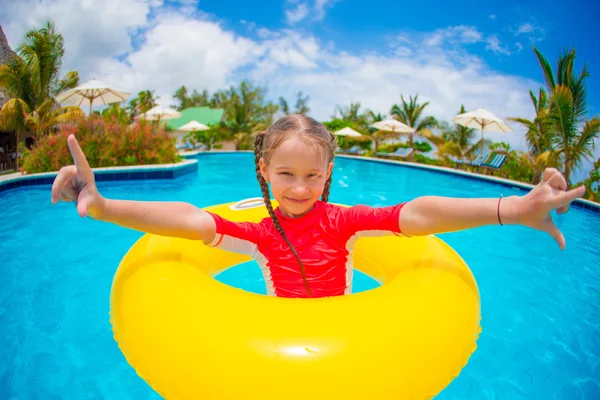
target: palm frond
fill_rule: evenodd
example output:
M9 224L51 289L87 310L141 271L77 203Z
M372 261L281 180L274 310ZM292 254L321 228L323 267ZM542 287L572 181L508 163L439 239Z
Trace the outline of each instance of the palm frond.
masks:
M77 71L69 71L62 79L56 82L51 90L51 96L53 97L66 90L74 88L79 84L79 76Z
M529 91L530 97L531 99L535 109L537 110L538 108L538 100L532 90Z
M561 85L554 88L551 101L553 105L552 113L549 116L553 121L558 133L554 138L554 142L561 151L568 149L572 141L576 136L577 132L573 112L573 97L570 90L567 86Z
M13 98L5 103L0 111L0 129L8 131L14 130L15 131L20 132L25 130L25 120L31 111L27 103L18 98Z
M543 73L546 84L549 90L552 90L556 86L556 82L553 73L551 65L545 57L538 49L534 47L533 49L537 58Z
M595 148L595 140L599 137L600 131L600 117L595 117L586 122L581 132L576 141L570 150L570 160L569 160L572 169L580 167L584 160L593 161L593 151Z
M419 121L419 122L416 128L415 128L417 132L420 132L426 129L430 129L437 128L438 126L438 122L435 118L431 116L428 116Z

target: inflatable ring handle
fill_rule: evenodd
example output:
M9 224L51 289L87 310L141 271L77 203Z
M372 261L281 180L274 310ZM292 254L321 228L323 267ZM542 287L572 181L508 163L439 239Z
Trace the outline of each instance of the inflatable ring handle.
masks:
M249 209L264 206L264 199L261 197L256 197L252 198L249 198L241 200L229 206L230 209L234 211Z

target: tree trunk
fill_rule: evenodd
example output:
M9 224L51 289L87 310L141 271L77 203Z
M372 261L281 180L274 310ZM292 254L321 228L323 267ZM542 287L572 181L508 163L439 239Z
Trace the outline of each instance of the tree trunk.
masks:
M570 177L571 169L569 165L567 164L565 164L565 166L564 177L567 183L567 188L570 188L571 186Z
M15 161L15 168L16 172L19 172L19 133L20 132L16 131L16 142Z
M571 171L569 159L568 160L569 153L567 148L565 146L564 158L565 156L564 163L564 177L566 181L568 189L569 188L571 187L570 176Z

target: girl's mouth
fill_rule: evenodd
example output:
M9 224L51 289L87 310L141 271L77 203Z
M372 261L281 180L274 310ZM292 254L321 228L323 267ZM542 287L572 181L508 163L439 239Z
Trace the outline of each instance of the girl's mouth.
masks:
M287 197L285 198L292 203L297 204L303 204L309 201L309 199L294 199Z

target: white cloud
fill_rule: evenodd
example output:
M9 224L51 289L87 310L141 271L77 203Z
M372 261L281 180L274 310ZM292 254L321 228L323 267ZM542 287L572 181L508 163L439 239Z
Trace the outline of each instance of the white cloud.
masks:
M92 1L69 0L59 0L51 2L41 2L33 0L22 0L18 2L10 2L5 10L9 22L2 26L12 47L15 47L22 39L25 32L30 29L38 28L48 20L54 20L58 30L63 34L67 51L64 64L66 70L77 68L84 69L90 69L97 63L104 59L124 54L132 50L130 34L147 25L149 21L151 8L161 3L139 0L105 0L101 6L95 6Z
M269 89L273 95L291 97L300 90L311 96L311 113L316 119L324 120L329 118L337 105L345 106L354 101L360 101L363 107L388 115L392 105L400 101L400 95L408 96L419 94L420 101L431 101L426 113L444 120L450 120L464 103L468 110L486 106L502 119L511 116L532 117L533 111L527 91L540 85L517 76L507 76L488 69L478 58L460 53L442 50L434 52L417 44L412 49L406 48L412 54L364 55L353 55L339 52L319 51L315 60L317 68L291 72L287 69L271 68L266 73L257 68L251 76L259 81L268 75ZM523 148L524 144L522 132L507 135L491 133L488 137L509 142L512 146Z
M445 43L454 44L470 44L480 42L482 39L482 34L475 27L469 26L462 25L458 26L453 26L446 28L437 30L426 38L424 43L429 46L439 46Z
M510 55L511 53L507 47L503 45L497 35L490 35L486 40L486 49L493 51L495 54Z
M286 21L290 24L294 24L299 22L307 16L309 11L307 3L299 3L294 9L286 10L285 15L286 13Z
M189 20L177 15L168 15L157 20L156 25L146 33L144 44L140 49L129 54L125 60L108 59L98 65L96 75L104 73L109 81L117 83L134 92L147 88L155 89L165 103L170 103L173 91L182 85L192 88L204 88L214 91L227 85L233 71L254 63L264 51L259 44L249 39L235 36L233 33L225 31L216 23L208 21Z
M395 38L398 43L408 43L408 44L412 43L412 40L405 34L399 34L401 35L397 35Z
M413 54L413 51L409 48L405 46L398 46L395 50L395 54L398 56L402 57L405 56L409 56Z
M300 0L287 0L285 3L285 8L286 22L291 25L293 25L303 20L318 21L323 20L326 14L326 9L332 7L336 0L316 0L310 1L306 0L301 2ZM292 8L288 8L289 6L293 6Z
M523 46L520 42L516 42L515 44L517 48L517 52L519 52L523 50Z
M528 23L524 23L518 27L516 33L514 34L519 35L525 33L529 33L533 32L535 28L534 27L532 24Z
M522 36L526 37L530 43L538 42L543 40L545 36L545 32L543 28L538 25L533 18L532 22L526 22L519 25L515 26L508 27L508 31L513 33L515 37Z
M315 0L315 6L314 4L315 14L315 20L322 20L325 16L325 11L326 7L328 7L332 6L335 0Z
M494 14L492 14L488 17L493 20L496 19L496 15Z

